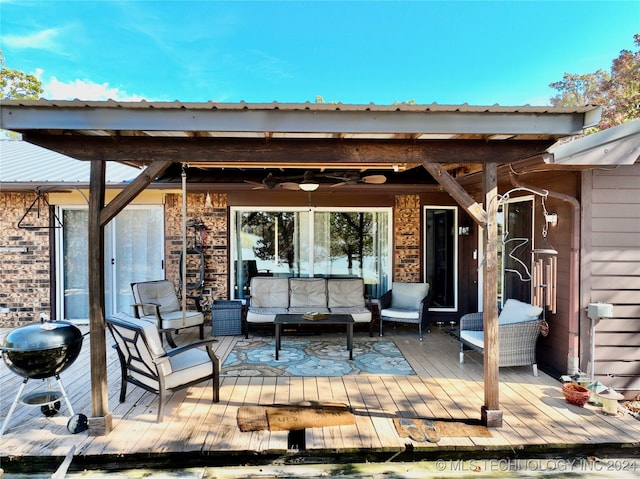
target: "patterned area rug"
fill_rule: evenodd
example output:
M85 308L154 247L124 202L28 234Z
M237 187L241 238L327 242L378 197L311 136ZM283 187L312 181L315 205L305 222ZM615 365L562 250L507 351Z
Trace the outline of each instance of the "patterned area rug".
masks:
M345 342L337 339L332 341L304 341L283 339L278 361L275 361L275 341L239 341L223 363L221 370L221 376L292 376L313 377L336 376L366 374L375 375L414 375L415 373L393 341L354 340L353 360L349 360Z

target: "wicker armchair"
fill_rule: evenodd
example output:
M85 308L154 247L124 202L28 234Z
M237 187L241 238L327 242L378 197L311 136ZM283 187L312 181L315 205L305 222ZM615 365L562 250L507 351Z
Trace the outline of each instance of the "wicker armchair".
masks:
M541 312L540 308L518 302L517 308L530 308L530 313L518 321L507 322L498 320L499 342L499 367L521 366L532 365L534 377L538 375L535 351L537 338L540 332L540 321L538 317ZM483 319L483 312L466 314L460 319L460 363L464 363L464 351L471 349L484 354ZM503 312L508 308L506 304Z
M418 325L419 340L423 341L423 330L425 326L430 333L429 325L428 310L431 303L432 291L428 283L420 283L392 282L392 289L388 291L380 297L378 302L380 311L380 336L383 336L383 326L384 322L398 322L414 324Z

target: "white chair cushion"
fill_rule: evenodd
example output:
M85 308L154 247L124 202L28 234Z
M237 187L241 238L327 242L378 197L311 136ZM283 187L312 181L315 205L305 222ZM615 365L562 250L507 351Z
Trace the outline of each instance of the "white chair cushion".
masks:
M254 277L251 281L251 289L250 306L260 308L288 308L289 304L289 282L288 278L267 277Z
M541 307L530 305L532 304L525 303L515 299L508 299L505 303L503 308L498 318L498 324L510 324L529 321L537 319L540 315L542 311Z
M476 331L464 330L460 332L460 339L481 349L484 349L484 338L483 331Z
M173 282L168 280L146 282L134 284L133 289L134 299L136 303L155 303L160 304L160 312L163 313L176 311L180 309L180 304L177 298ZM155 313L155 308L148 306L143 307L144 315L150 315Z
M354 278L352 279L330 279L327 281L328 307L331 309L343 307L365 307L364 288L364 281L360 278Z
M323 278L291 278L289 283L290 291L290 299L289 308L311 308L312 311L320 307L326 308L327 304L327 299L326 280Z
M204 377L211 374L213 370L213 366L210 358L206 351L202 349L191 349L170 358L171 367L173 372L165 377L165 386L170 389Z
M428 293L429 291L429 283L415 283L393 282L392 287L392 301L391 308L398 309L417 310L421 308L421 302Z
M179 329L199 325L204 322L204 317L202 313L194 311L187 311L183 320L183 315L181 310L177 311L169 312L161 314L162 320L162 329ZM154 314L149 316L144 316L142 319L152 322L157 322L157 318Z
M396 318L407 319L411 319L418 320L420 314L418 310L413 309L391 308L387 308L380 311L380 316L383 317Z

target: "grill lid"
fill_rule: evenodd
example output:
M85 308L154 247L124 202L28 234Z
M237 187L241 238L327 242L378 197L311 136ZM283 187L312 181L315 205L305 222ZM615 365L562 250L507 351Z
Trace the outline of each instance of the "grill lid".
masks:
M82 340L83 337L81 331L74 325L70 323L61 321L46 322L36 323L23 326L11 330L3 339L0 349L4 351L38 351L51 349L66 346L70 346Z

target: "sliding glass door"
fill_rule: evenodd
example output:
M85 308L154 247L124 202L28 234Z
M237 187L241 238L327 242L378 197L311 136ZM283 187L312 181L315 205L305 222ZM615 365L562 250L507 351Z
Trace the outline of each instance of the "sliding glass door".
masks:
M130 282L159 279L164 278L164 243L163 210L161 206L129 206L105 227L105 304L106 314L121 311L130 312L133 300L130 290ZM62 208L63 227L58 233L57 241L58 299L57 317L69 320L85 320L89 319L88 302L88 208Z

